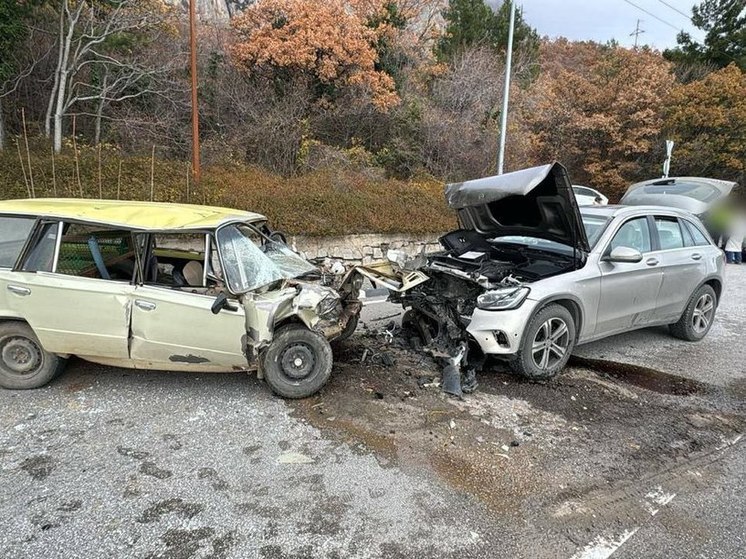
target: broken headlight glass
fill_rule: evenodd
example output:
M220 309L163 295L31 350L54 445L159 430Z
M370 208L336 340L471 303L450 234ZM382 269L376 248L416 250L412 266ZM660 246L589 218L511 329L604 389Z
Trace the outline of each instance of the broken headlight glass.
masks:
M529 287L510 287L506 288L498 289L488 291L478 296L477 301L478 308L485 310L509 310L519 307L527 297L530 291Z

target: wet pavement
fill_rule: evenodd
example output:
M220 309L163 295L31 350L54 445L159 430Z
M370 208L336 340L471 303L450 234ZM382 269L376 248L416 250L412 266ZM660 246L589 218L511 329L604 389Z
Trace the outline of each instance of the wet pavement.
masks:
M667 337L664 330L650 329L585 346L564 375L544 383L527 383L496 363L479 377L479 391L461 401L444 396L437 388L438 367L428 358L376 332L378 327L396 319L389 304L373 302L364 312L369 327L337 348L333 380L317 397L290 403L272 397L263 383L243 374L205 375L135 371L102 367L73 360L65 373L45 388L23 392L0 391L0 557L25 558L161 558L524 557L737 557L746 550L744 429L746 425L746 356L737 334L746 332L746 267L728 267L728 286L713 331L704 342L689 344Z

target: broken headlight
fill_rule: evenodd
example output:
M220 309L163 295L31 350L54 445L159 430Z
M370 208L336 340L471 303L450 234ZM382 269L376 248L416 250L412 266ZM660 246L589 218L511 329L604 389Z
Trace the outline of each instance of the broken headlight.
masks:
M339 299L336 295L329 294L325 297L317 304L316 308L316 312L318 316L323 318L336 312Z
M480 295L477 299L477 307L484 310L507 310L519 307L527 297L530 291L529 287L511 287L488 291Z

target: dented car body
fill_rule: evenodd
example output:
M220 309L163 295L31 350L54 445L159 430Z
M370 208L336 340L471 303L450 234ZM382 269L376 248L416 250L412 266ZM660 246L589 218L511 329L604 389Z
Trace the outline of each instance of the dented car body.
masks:
M119 201L38 199L0 202L0 383L8 388L29 388L46 383L69 355L107 365L156 370L213 372L259 370L276 393L288 397L303 397L317 391L327 381L332 367L329 341L346 337L353 331L361 305L358 296L361 278L353 271L344 276L331 277L297 255L268 230L265 216L249 212L204 206Z
M402 322L417 332L426 348L443 359L450 375L458 365L466 378L443 378L445 390L457 394L474 384L473 376L488 354L506 359L520 373L535 379L550 378L564 367L575 345L637 328L670 323L673 333L688 340L702 339L710 328L722 287L723 257L695 216L672 208L599 206L578 209L566 169L557 163L445 187L448 205L458 212L460 228L441 237L442 251L413 258L393 252L388 261L361 269L362 274L390 289L392 299L407 309Z

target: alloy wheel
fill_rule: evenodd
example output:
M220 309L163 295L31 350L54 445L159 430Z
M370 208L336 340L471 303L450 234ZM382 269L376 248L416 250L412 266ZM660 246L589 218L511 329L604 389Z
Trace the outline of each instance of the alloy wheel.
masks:
M570 337L569 330L565 321L560 318L555 317L549 319L543 323L536 333L532 345L531 353L534 364L540 369L544 370L548 370L556 366L566 355L570 342Z
M715 309L714 299L710 293L705 293L697 300L692 317L692 326L695 332L699 334L707 331L712 321Z

